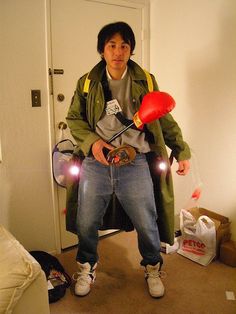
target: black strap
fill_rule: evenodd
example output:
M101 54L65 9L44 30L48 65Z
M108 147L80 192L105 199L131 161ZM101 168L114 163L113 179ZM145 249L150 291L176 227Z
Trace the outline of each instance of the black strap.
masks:
M116 117L123 125L128 126L133 122L133 120L125 118L123 114L121 112L117 112L115 115ZM134 125L130 127L134 129L138 130L137 129L135 125Z
M106 72L105 70L102 78L102 82L101 82L104 94L104 96L106 103L111 100L113 99L111 91L109 87L109 84L107 78ZM124 125L126 126L130 125L133 121L134 120L127 119L121 112L117 112L115 115L118 120ZM134 125L130 127L134 129L141 131Z

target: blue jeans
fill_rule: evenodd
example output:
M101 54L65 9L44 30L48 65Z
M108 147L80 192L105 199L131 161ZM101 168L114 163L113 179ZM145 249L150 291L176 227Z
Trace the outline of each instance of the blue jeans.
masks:
M142 257L141 265L145 266L148 264L154 265L158 262L162 262L162 258L160 252L160 238L156 220L157 216L153 189L153 185L148 165L145 154L137 154L135 160L129 164L118 167L113 165L109 166L102 165L92 157L86 157L82 164L81 174L79 187L77 220L78 228L79 245L76 260L82 263L88 262L93 266L98 260L97 248L98 240L98 231L102 223L102 220L112 195L112 193L115 193L125 211L131 220L137 232L138 238L138 245L139 251Z

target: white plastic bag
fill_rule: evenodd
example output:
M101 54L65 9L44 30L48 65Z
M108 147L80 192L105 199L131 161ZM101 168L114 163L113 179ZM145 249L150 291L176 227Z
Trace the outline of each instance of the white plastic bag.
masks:
M214 222L207 216L203 215L196 220L189 211L182 209L180 213L180 224L182 235L180 239L180 246L177 252L178 253L200 264L205 266L209 264L213 259L216 255L216 230Z

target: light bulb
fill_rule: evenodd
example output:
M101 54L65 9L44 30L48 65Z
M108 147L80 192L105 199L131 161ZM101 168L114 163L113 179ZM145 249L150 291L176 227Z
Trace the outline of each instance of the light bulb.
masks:
M72 165L69 169L70 174L74 176L78 176L79 172L80 172L80 168L76 165Z
M166 162L162 161L158 163L158 168L163 171L167 169L167 165Z

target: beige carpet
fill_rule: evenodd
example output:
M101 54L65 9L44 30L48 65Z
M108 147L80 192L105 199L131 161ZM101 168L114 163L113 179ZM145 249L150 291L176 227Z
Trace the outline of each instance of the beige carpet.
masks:
M226 291L232 291L236 297L236 268L228 266L216 261L205 267L195 263L183 257L176 253L167 255L163 254L164 260L163 270L168 274L163 281L166 288L166 293L164 297L160 299L154 299L149 296L144 278L143 267L139 266L140 256L137 247L136 232L131 232L127 233L121 232L114 235L101 239L99 243L99 251L100 259L97 271L97 279L90 294L85 297L76 297L73 292L73 286L67 290L66 296L62 299L55 303L50 305L51 310L51 314L77 314L75 313L87 314L155 314L236 314L236 300L227 300L226 295ZM76 249L71 249L58 256L64 267L70 275L77 270L75 261Z

